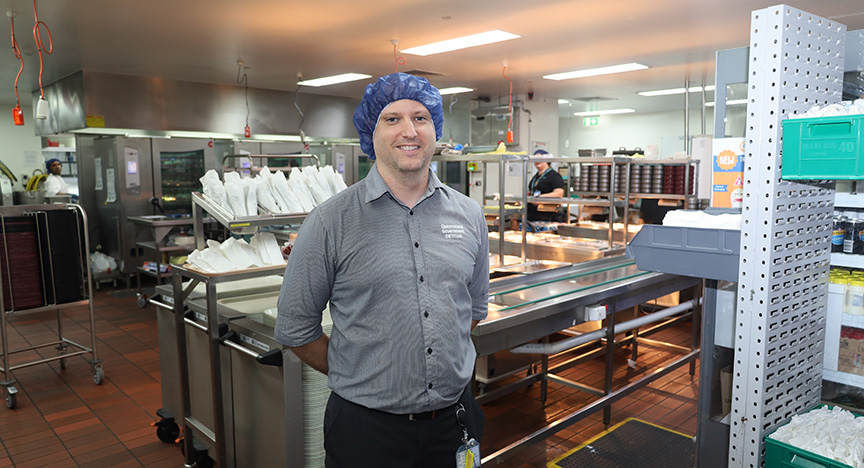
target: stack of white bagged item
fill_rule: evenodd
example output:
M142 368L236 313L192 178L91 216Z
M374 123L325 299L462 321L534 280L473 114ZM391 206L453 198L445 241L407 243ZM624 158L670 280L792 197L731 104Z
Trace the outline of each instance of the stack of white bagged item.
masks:
M698 228L737 230L741 230L741 214L728 213L716 214L710 214L703 211L693 210L673 210L666 213L662 222L663 226L689 227Z
M207 247L203 250L196 250L188 256L188 263L193 267L199 270L210 273L218 273L249 268L285 264L277 241L272 233L257 233L252 237L251 244L242 239L229 238L223 244L213 240L207 240Z
M789 114L787 118L792 119L823 117L827 117L864 114L864 99L858 99L854 101L843 101L838 104L831 104L824 106L815 105L806 112L801 114Z
M330 165L319 169L315 166L308 166L302 169L294 168L287 179L282 171L270 172L267 166L261 169L255 179L243 178L236 172L226 172L224 186L220 181L215 170L210 170L201 179L204 195L236 216L254 216L258 214L258 204L272 214L309 213L313 208L347 187L340 174L336 173Z
M829 409L826 405L801 415L795 415L788 424L782 426L768 437L848 465L854 468L864 468L864 417L856 418L854 414L838 407Z

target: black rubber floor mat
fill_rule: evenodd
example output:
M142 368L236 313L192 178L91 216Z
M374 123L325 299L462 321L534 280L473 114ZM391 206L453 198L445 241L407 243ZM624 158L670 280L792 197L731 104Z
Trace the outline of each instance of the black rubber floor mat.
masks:
M548 468L693 468L695 464L695 443L692 437L632 418L630 418L549 463Z

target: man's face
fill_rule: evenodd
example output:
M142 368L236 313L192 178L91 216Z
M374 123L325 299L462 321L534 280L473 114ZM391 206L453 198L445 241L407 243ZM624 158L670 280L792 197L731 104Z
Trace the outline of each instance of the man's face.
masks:
M380 115L373 137L373 143L377 162L392 172L413 173L426 171L434 153L435 135L435 127L429 112L425 106L415 100L403 99L389 104Z
M55 161L51 163L50 168L50 172L55 175L60 175L61 173L62 166L60 162L59 161Z

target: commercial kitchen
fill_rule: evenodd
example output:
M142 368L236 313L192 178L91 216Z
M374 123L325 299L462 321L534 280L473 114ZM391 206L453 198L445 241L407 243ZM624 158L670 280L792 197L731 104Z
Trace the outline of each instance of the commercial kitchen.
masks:
M864 239L864 202L857 181L864 178L864 16L860 1L772 3L740 0L714 5L669 0L664 2L417 2L274 4L267 2L118 2L8 0L12 51L2 61L0 96L13 113L0 124L6 151L0 153L0 353L0 381L6 404L0 417L0 466L324 467L323 417L330 393L327 377L304 363L274 336L278 297L297 232L315 206L366 178L375 163L362 149L352 118L366 86L395 71L427 79L442 95L444 126L430 166L436 177L481 206L489 230L489 315L470 332L477 359L469 388L486 415L479 466L543 467L608 466L864 466ZM561 181L552 193L539 189L546 175ZM322 326L328 336L334 327L326 309Z

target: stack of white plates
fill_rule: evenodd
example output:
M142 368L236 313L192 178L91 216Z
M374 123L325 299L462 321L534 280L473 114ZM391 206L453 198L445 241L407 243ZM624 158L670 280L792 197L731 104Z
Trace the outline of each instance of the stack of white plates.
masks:
M306 468L324 468L325 458L323 424L324 414L330 393L327 383L327 377L319 372L304 364L302 368L303 402L304 451ZM325 334L330 335L332 330L332 322L329 317L329 309L325 311L322 325Z

